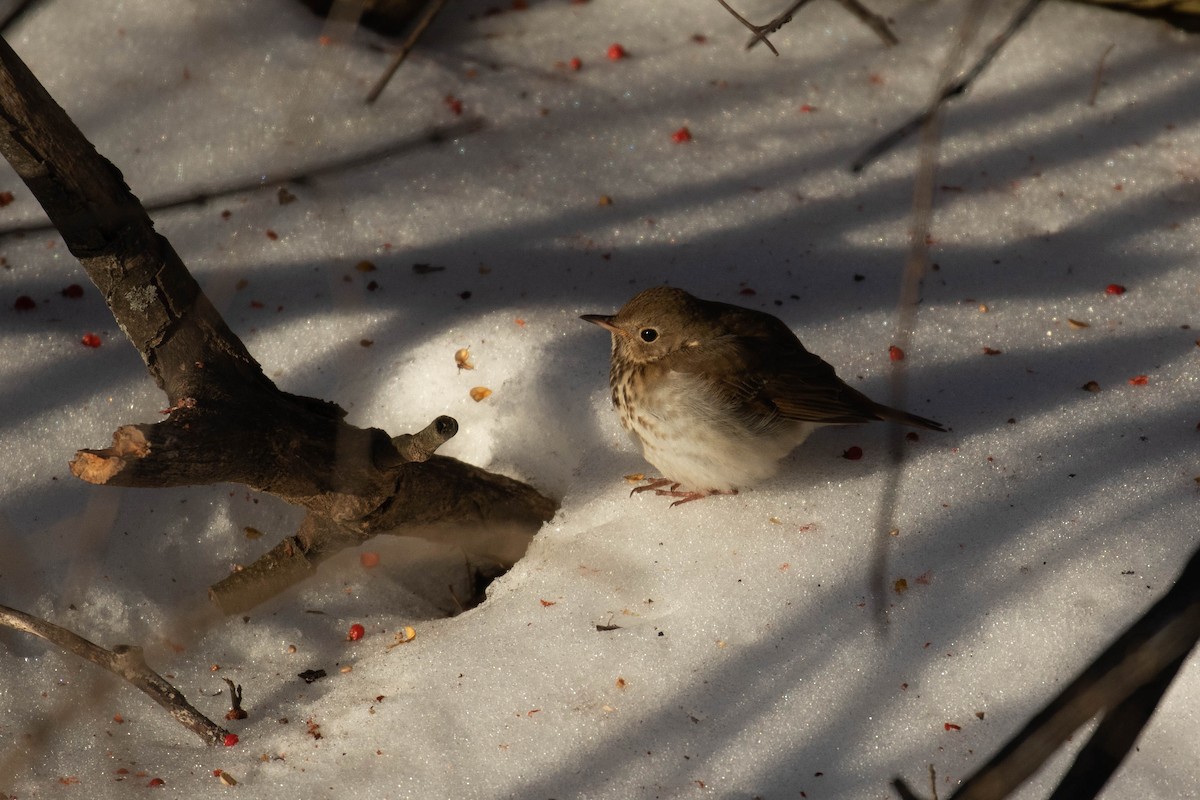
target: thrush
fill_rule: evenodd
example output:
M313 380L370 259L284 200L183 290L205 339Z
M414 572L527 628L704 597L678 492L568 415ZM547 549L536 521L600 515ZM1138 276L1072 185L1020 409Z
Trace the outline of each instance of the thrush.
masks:
M819 426L888 420L915 427L946 431L938 422L877 403L841 380L829 364L806 349L786 324L769 313L697 298L675 287L655 287L637 294L614 315L583 314L582 319L607 329L612 335L610 378L611 396L623 426L641 442L644 458L664 476L637 489L682 498L672 505L714 494L731 494L775 474L779 462Z

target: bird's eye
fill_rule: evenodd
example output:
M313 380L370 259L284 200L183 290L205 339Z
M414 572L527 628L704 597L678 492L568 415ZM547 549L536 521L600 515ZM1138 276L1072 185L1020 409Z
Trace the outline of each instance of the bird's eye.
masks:
M640 331L640 337L644 342L649 343L654 342L658 337L658 332L652 328L645 328Z

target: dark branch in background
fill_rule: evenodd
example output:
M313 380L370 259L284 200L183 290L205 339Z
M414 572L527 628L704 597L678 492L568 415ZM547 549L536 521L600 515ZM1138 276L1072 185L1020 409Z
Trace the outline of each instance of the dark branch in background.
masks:
M378 98L392 77L406 59L419 40L445 5L445 0L430 0L426 5L422 15L381 76L365 98L367 104L373 104Z
M986 68L1001 50L1015 35L1041 4L1043 0L1026 0L1003 31L991 41L974 65L955 81L945 83L935 99L927 108L868 147L851 165L852 172L860 172L876 160L922 127L950 99L965 92L970 85Z
M522 483L440 456L423 462L401 454L392 438L382 430L357 428L344 421L345 412L333 402L280 392L223 320L165 238L156 233L148 215L112 164L100 156L5 42L0 39L0 150L31 190L103 296L120 328L141 354L152 377L167 396L171 414L164 422L121 426L108 449L79 451L71 464L73 474L91 483L136 487L160 487L235 482L275 495L310 511L298 535L305 551L325 555L383 532L418 536L427 527L450 523L499 532L515 529L531 534L553 515L557 504Z
M2 18L0 18L0 33L5 32L10 26L18 21L35 5L38 0L22 0L9 10L9 12Z
M363 151L263 175L259 174L243 179L235 179L223 184L144 202L146 212L165 211L183 207L203 205L223 197L251 192L284 184L305 184L321 177L375 164L393 157L411 154L425 146L436 145L480 131L485 127L481 117L470 117L449 125L432 127L425 132ZM0 238L15 235L23 235L56 229L51 221L24 224L0 229Z
M764 25L755 25L747 20L730 6L725 0L717 0L730 14L754 34L746 46L747 51L762 41L777 57L779 53L767 37L792 20L794 15L811 0L797 0L786 10ZM887 24L884 18L874 13L858 0L837 0L841 5L874 31L887 46L895 45L899 41Z
M0 604L0 625L29 633L44 639L77 656L100 666L125 680L148 695L169 712L171 716L210 745L226 744L229 732L210 720L188 703L182 693L146 665L140 647L118 645L109 651L60 626Z
M1196 550L1173 587L1101 654L1085 670L1019 732L982 768L962 785L950 800L1002 800L1044 764L1069 737L1096 714L1106 714L1056 791L1053 800L1087 800L1096 796L1136 741L1179 668L1200 639L1200 548ZM901 797L916 796L905 785Z

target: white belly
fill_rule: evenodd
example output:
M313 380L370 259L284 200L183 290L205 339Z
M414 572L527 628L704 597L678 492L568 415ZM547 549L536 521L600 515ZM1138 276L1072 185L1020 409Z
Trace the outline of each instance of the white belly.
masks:
M806 438L816 425L777 418L769 420L753 420L722 406L692 378L673 373L671 377L658 383L654 391L645 396L632 416L621 409L623 424L642 442L644 458L660 471L664 477L681 484L681 488L692 491L723 491L750 486L774 474L779 461Z

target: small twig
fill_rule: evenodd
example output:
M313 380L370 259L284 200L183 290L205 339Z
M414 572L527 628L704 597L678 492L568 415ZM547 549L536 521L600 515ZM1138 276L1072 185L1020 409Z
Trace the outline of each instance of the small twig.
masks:
M888 46L893 46L899 43L899 40L891 30L882 16L873 12L857 0L839 0L842 6L875 32L878 37Z
M778 17L766 26L757 26L751 23L736 11L724 0L717 0L731 15L745 26L755 36L745 49L749 49L760 40L768 47L775 56L780 55L777 50L766 36L791 19L792 13L810 0L798 0L792 10Z
M881 156L918 130L950 99L965 92L1003 48L1027 21L1043 0L1026 0L1025 4L1014 16L1007 27L991 42L974 65L959 79L944 86L935 99L927 108L868 147L854 162L851 167L852 172L860 172Z
M224 717L228 720L240 720L248 717L248 713L243 709L242 704L243 696L241 684L235 684L230 678L223 678L224 682L228 685L231 699L231 707Z
M873 12L857 0L837 0L842 6L874 31L887 46L896 45L899 40L890 29L883 17ZM791 6L764 26L755 26L747 22L731 10L756 36L745 45L747 50L751 49L761 40L770 47L770 42L764 37L777 31L792 20L794 16L810 0L797 0Z
M431 0L426 6L423 14L414 27L412 31L365 99L366 104L372 104L380 95L392 77L406 59L421 37L445 5L446 0Z
M147 666L140 647L119 644L109 651L60 626L0 604L0 624L38 636L117 675L147 694L170 713L176 720L203 739L210 746L226 743L229 732L210 720L188 703L180 691Z
M1115 43L1111 43L1104 51L1100 58L1096 68L1092 86L1087 103L1088 107L1094 107L1101 84L1105 63L1108 56L1115 47Z
M929 772L930 788L932 796L932 800L938 800L938 795L936 781L936 772L933 763L928 764Z

